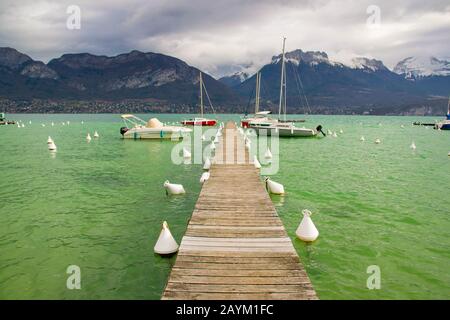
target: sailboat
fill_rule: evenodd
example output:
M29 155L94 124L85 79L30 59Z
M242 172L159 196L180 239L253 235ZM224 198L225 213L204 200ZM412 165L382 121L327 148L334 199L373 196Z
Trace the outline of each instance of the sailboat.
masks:
M267 122L272 121L276 122L278 120L272 119L271 119L267 116L272 112L270 111L259 111L260 95L261 73L259 70L256 75L256 81L255 108L255 112L253 116L244 116L241 120L241 126L244 128L248 128L250 125L250 123Z
M210 102L209 97L202 79L202 72L200 72L199 80L200 90L200 100L201 116L202 117L198 118L189 119L181 121L181 124L185 125L202 126L215 126L217 122L216 120L203 118L203 112L204 108L203 103L203 88L205 91L208 99L211 106L212 108L211 100Z
M285 42L286 38L283 38L283 44L281 64L280 96L279 103L279 112L278 121L270 121L250 122L249 127L255 130L257 134L260 134L260 130L265 131L270 136L272 131L276 133L282 137L315 137L320 131L325 137L325 135L322 131L322 126L319 125L316 129L312 129L303 127L299 128L295 126L294 122L286 120L286 79L285 56ZM284 120L280 120L282 111L284 115Z
M446 119L440 122L435 125L435 129L446 130L450 130L450 98L449 96L448 105L448 109L446 117Z

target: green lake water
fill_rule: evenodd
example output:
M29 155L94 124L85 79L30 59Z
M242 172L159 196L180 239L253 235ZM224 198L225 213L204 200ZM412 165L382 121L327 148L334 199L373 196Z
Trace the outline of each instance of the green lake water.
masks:
M198 180L202 172L200 164L172 164L170 157L175 141L137 141L120 139L119 129L122 125L119 115L11 115L10 119L23 121L26 127L0 126L0 299L159 299L176 257L162 258L152 252L163 221L167 220L175 239L181 240L201 188ZM271 197L318 294L321 299L450 299L450 156L450 132L410 126L414 120L434 122L435 118L405 117L332 116L308 116L306 125L314 127L318 124L339 134L337 138L307 139L280 139L280 170L271 178L285 185L285 197ZM304 207L313 211L313 220L320 232L318 240L309 245L295 238L295 233ZM67 290L68 265L78 265L81 269L81 290ZM369 290L366 286L369 265L378 265L381 271L381 290ZM184 185L187 195L178 197L167 197L162 185L166 179ZM47 149L47 138L50 134L59 149L54 156ZM182 115L156 115L162 121L178 121L186 117ZM86 134L99 131L100 138L87 143ZM240 119L238 115L220 115L219 120ZM414 152L409 148L412 140L418 146ZM382 140L381 144L373 144L376 137ZM62 126L61 121L70 121L70 125ZM141 115L147 120L151 115ZM366 142L359 140L363 134Z

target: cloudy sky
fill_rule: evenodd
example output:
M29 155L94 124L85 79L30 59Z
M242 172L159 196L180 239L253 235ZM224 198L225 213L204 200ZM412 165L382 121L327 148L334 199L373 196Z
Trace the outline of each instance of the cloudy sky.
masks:
M112 55L136 50L158 52L177 57L215 76L238 70L243 65L253 71L270 61L271 57L281 51L281 38L287 36L287 51L297 49L326 51L333 60L345 62L358 55L380 59L391 69L400 59L414 55L431 55L442 58L450 58L450 0L428 0L314 0L272 0L110 0L106 1L78 0L0 0L0 46L13 47L35 59L46 62L65 53L87 52L95 54ZM69 5L77 5L81 10L81 30L71 30L67 29L67 9Z

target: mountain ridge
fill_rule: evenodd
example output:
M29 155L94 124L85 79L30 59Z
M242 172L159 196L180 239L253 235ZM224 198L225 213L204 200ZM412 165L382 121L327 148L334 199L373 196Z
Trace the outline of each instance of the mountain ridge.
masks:
M88 53L67 53L51 60L46 64L12 48L0 48L0 105L6 111L20 110L42 112L86 110L84 105L89 105L89 112L155 111L160 112L198 112L198 77L200 70L175 57L157 53L134 50L113 56L95 55ZM450 86L450 76L446 75L447 60L434 59L445 66L437 69L440 74L420 75L411 80L407 73L390 71L380 60L364 57L355 57L348 63L333 61L324 51L304 51L297 49L286 53L288 89L288 112L334 113L399 113L403 110L421 109L448 95ZM242 68L230 77L223 77L217 80L205 73L204 80L215 109L219 112L243 112L255 85L255 75L250 75ZM261 67L262 81L261 106L276 111L279 97L280 55L273 56L269 63ZM399 62L411 68L411 56ZM426 112L441 112L437 105Z

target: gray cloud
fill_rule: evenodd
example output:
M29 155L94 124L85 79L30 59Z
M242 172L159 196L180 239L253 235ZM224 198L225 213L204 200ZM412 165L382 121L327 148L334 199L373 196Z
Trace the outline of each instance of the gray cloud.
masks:
M288 36L287 49L321 50L327 52L332 58L343 61L355 56L368 56L382 60L390 67L405 57L413 55L434 55L447 58L450 54L450 4L446 1L435 1L403 0L395 1L321 0L317 1L297 0L293 1L243 0L214 1L202 0L130 0L126 1L52 0L3 0L0 4L0 46L14 47L36 59L46 61L67 52L90 52L96 54L112 55L135 50L159 52L177 57L216 76L236 70L241 65L250 65L252 71L269 61L271 57L280 51L282 35ZM66 7L72 4L79 5L82 11L81 30L69 31L66 27ZM367 15L366 10L369 5L378 5L381 11L381 26L372 30L366 26Z

